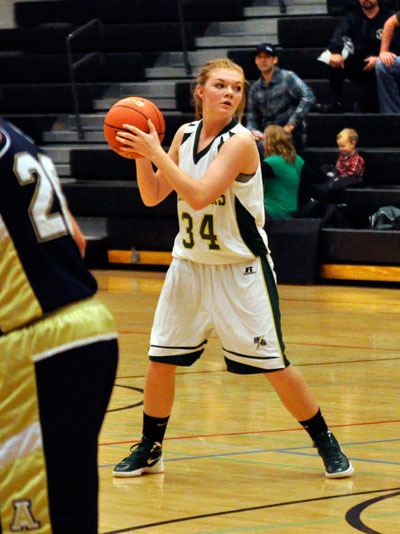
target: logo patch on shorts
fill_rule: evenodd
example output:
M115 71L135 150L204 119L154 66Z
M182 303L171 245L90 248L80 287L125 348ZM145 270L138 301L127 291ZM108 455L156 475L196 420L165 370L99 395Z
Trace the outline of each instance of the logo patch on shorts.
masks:
M257 350L262 346L266 346L267 344L266 340L265 339L265 335L261 335L263 336L258 336L254 338L254 344L256 344L256 350Z
M256 272L253 266L250 266L246 267L243 274L246 275L251 275L256 273Z
M19 499L13 501L14 513L12 523L10 526L10 530L13 532L32 531L37 530L41 527L41 523L35 519L32 509L32 503L30 499Z

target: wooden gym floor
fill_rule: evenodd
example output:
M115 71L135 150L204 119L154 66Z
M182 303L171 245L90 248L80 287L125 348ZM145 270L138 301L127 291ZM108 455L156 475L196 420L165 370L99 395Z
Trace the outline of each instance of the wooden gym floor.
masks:
M139 531L154 534L218 534L252 532L311 533L400 533L400 314L398 289L327 286L279 286L287 356L303 372L318 398L323 413L355 467L356 473L352 478L329 480L324 477L322 464L306 434L284 409L263 376L237 376L226 372L217 337L212 337L203 356L194 366L178 371L176 401L164 444L165 473L128 479L112 479L112 466L127 455L129 448L141 435L143 387L149 334L157 298L163 282L164 274L116 270L94 272L100 287L99 297L113 310L120 336L120 363L113 396L101 435L99 452L100 476L100 534L112 534Z

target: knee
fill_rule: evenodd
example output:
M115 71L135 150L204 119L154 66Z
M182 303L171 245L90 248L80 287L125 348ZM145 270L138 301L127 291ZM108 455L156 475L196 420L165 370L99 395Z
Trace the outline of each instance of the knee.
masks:
M379 59L378 60L375 65L375 71L377 75L379 75L386 71L386 67L383 62Z
M390 76L394 74L395 68L395 64L389 66L384 64L380 59L376 62L375 67L375 72L378 77L381 76Z
M274 371L270 371L264 375L266 378L274 388L278 388L283 384L285 383L287 379L287 375L290 374L288 370L290 368L288 367L283 369L278 369Z
M154 376L165 376L172 375L174 374L176 370L176 366L174 365L169 364L160 362L150 361L148 367L148 374Z

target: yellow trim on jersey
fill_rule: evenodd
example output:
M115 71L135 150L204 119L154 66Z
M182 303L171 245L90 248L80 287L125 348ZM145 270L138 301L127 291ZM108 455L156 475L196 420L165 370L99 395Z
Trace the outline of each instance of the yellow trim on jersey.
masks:
M23 329L32 329L32 335L24 337L19 344L19 351L29 354L32 361L38 361L64 351L98 341L116 339L117 335L114 320L108 309L93 297L68 305L54 312L46 314L43 319ZM18 336L18 330L0 338L0 350L3 357L12 357L11 351L15 346L15 340Z
M89 298L69 305L52 313L46 314L44 318L26 327L18 329L0 337L0 411L1 415L0 436L0 519L4 534L29 530L47 534L52 532L48 511L47 480L40 425L34 362L49 357L76 347L103 340L113 339L117 337L114 321L108 309L94 298Z
M27 347L31 338L32 326L0 337L0 410L1 414L0 437L0 512L3 534L31 530L38 530L42 533L52 533L48 511L47 480L40 426L34 365ZM14 343L9 343L11 337Z
M36 421L26 428L2 442L1 441L0 456L0 470L5 468L17 460L19 456L26 456L42 446L42 439L40 425L38 421Z
M13 243L4 226L1 229L2 221L0 218L0 330L4 333L9 332L21 326L38 319L43 315L43 311L31 287L21 263Z

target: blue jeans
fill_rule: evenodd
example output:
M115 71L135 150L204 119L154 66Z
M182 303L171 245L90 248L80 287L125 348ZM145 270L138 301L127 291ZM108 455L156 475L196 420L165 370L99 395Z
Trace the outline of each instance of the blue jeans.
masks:
M378 60L375 67L377 79L378 96L380 109L381 113L394 114L400 113L400 57L395 57L394 64L390 67L386 66L381 60Z

